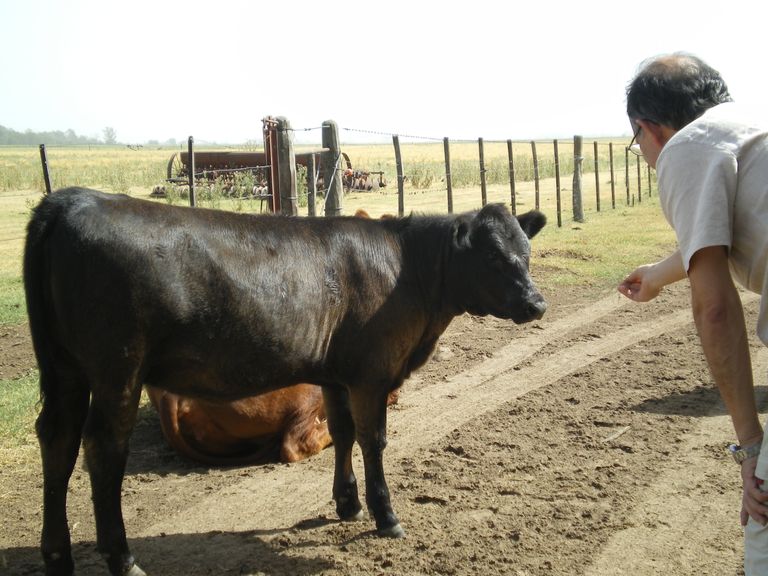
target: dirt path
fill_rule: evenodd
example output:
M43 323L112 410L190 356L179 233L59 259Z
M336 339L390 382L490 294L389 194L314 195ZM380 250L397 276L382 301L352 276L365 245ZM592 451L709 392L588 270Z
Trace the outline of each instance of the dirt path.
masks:
M330 450L300 464L211 471L180 462L161 442L153 413L144 412L135 435L124 490L124 508L131 545L149 574L262 574L266 575L459 574L709 575L740 574L741 534L738 524L739 474L722 450L733 434L703 362L689 310L685 286L666 291L653 306L636 306L613 293L589 301L570 294L548 295L554 313L538 324L515 328L498 320L463 317L455 321L441 342L442 353L405 386L400 405L390 412L385 467L395 507L408 536L395 542L374 537L372 520L346 524L336 522L331 498L332 454ZM0 534L0 565L14 574L35 574L41 565L38 559L39 501L37 470L0 472L0 502L9 511ZM78 468L72 483L69 510L79 574L103 574L102 562L95 552L86 474ZM752 339L756 383L763 385L768 368L768 354ZM754 326L756 298L744 295L745 309ZM362 462L356 452L356 470L362 478ZM761 406L765 406L765 387L760 387Z
M702 417L691 431L680 438L679 457L662 468L657 479L637 496L643 505L634 510L629 519L629 526L614 535L591 566L585 572L586 576L645 574L678 574L691 573L694 566L717 565L723 553L741 555L738 543L729 538L740 506L740 495L738 491L712 493L713 480L721 476L724 463L702 447L716 445L733 434L730 418L723 414L724 406L718 401L712 411ZM768 350L762 349L755 355L753 369L756 374L768 374ZM757 393L758 403L765 408L768 392L764 386Z

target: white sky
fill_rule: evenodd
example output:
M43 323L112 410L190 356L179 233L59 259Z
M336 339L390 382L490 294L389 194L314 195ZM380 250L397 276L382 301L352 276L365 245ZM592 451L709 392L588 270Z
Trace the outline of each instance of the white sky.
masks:
M314 128L330 118L342 128L452 139L524 139L628 134L623 90L644 57L683 49L698 55L721 72L735 98L768 118L768 41L768 1L684 0L525 2L475 0L471 2L375 1L226 0L199 2L172 0L0 0L0 125L20 131L73 130L80 135L101 137L105 126L114 128L120 142L132 143L194 136L197 142L239 143L261 139L261 118L284 115L295 129ZM342 143L377 137L342 129ZM297 142L320 139L319 130L295 134Z

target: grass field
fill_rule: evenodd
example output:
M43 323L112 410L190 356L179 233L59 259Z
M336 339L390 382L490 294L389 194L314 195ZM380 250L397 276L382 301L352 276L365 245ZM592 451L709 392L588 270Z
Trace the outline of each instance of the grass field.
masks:
M539 206L547 215L550 223L533 241L532 272L536 281L550 289L566 284L601 289L612 287L635 266L663 257L674 245L674 235L661 214L655 189L649 194L644 167L639 195L635 165L631 166L628 203L622 149L622 164L616 164L614 174L616 201L612 206L609 160L600 160L601 211L597 211L595 174L586 171L593 159L585 157L582 190L585 221L577 224L572 217L572 172L561 170L562 227L557 225L557 188L554 175L541 176L538 198ZM25 228L32 207L41 199L43 189L39 153L36 148L0 148L0 323L0 327L25 323L26 315L21 277L21 261ZM175 150L132 150L116 148L72 149L49 149L48 156L55 188L79 184L147 199L154 185L164 183L167 160ZM447 213L442 144L405 144L402 149L405 174L414 174L416 169L432 174L429 185L423 177L417 187L413 177L406 181L404 199L405 213ZM351 191L343 199L343 214L352 214L361 207L374 217L399 211L392 147L387 145L365 146L357 145L345 150L357 167L384 171L391 185L376 192ZM3 393L0 403L0 448L5 449L29 441L36 393L36 373L11 381L0 381ZM479 183L453 186L454 212L480 208L482 203ZM246 212L260 212L259 201L201 196L199 205ZM522 177L516 183L516 208L520 214L536 206L535 183ZM477 143L452 144L452 172L462 163L476 164ZM511 204L508 175L488 183L487 201ZM492 143L485 146L486 163L506 164L506 143ZM515 164L522 166L531 145L515 143ZM553 156L543 144L538 149L542 163L553 162ZM559 153L572 156L572 151L562 146ZM316 213L323 214L321 197ZM585 153L593 150L585 142ZM600 151L608 147L601 142ZM178 204L186 201L177 197Z

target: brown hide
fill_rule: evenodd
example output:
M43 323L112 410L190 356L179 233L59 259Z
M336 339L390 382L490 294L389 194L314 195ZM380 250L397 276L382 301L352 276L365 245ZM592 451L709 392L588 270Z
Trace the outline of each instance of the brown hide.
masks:
M309 384L300 384L230 402L214 402L182 396L147 385L146 392L160 416L161 429L170 446L181 455L193 461L214 466L232 466L258 464L269 462L296 462L318 453L332 443L326 421L321 387ZM388 405L398 401L399 389L389 393Z
M326 423L321 390L317 385L299 384L267 393L229 402L214 402L182 396L163 390L147 387L147 392L160 417L162 431L168 442L178 453L192 460L209 465L224 466L253 464L271 461L296 462L319 452L332 443Z

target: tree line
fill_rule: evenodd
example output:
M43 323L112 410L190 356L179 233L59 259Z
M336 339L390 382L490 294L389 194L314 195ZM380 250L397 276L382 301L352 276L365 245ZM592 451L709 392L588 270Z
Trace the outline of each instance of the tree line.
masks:
M44 144L53 146L58 145L88 145L95 144L114 143L114 130L109 134L105 131L105 136L112 136L113 141L109 142L93 137L89 137L77 135L72 129L64 131L54 131L36 132L29 130L21 132L0 125L0 145L35 145Z

